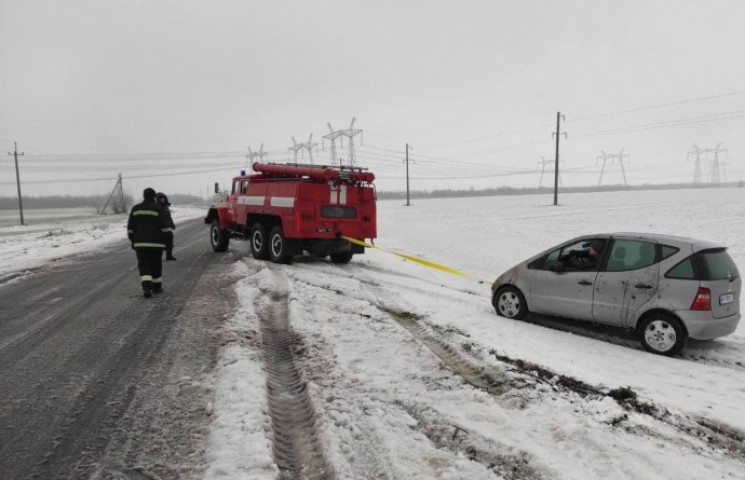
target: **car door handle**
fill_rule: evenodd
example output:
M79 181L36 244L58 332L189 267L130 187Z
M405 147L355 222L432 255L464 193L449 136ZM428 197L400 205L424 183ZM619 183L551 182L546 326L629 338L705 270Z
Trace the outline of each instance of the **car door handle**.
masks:
M637 284L636 283L635 288L640 289L650 289L655 288L651 285L647 284Z
M585 280L581 280L583 281L579 281L578 284L584 286L588 286L593 284L592 282Z

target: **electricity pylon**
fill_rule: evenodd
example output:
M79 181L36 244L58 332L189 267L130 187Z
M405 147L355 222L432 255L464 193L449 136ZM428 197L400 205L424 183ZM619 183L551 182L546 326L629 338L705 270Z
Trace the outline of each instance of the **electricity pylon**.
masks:
M342 136L342 130L334 131L329 121L327 124L329 128L330 132L328 135L323 136L322 141L322 147L325 151L325 147L323 144L323 140L327 139L331 141L330 150L330 165L334 165L337 161L336 149L336 145L335 143L336 139ZM341 157L338 157L339 166L342 166L342 161Z
M291 137L293 142L293 146L287 149L294 152L294 163L297 163L297 152L301 150L309 150L310 164L313 165L313 148L317 147L318 143L313 143L312 140L313 135L311 132L308 142L301 143L297 143L294 137Z
M610 162L611 165L615 164L616 160L620 166L623 175L624 185L627 186L627 183L624 166L624 162L628 162L628 158L631 156L627 153L625 154L623 153L624 149L620 149L622 150L617 154L607 154L601 149L602 155L597 157L596 158L596 166L599 160L603 159L603 162L598 185L599 186L601 185L604 171L607 163Z
M360 133L361 141L360 145L362 145L362 134L363 130L359 129L354 129L354 125L356 118L355 116L351 121L349 129L343 129L339 131L342 137L345 137L349 137L348 152L348 160L349 166L355 166L356 162L356 154L354 146L354 137ZM343 149L343 138L342 138L341 143Z
M247 161L250 161L252 165L257 158L260 164L265 156L268 162L268 152L263 152L264 144L262 143L260 148L258 152L253 152L250 146L248 146L248 150Z
M701 162L709 162L709 172L708 183L720 183L720 169L726 178L725 161L728 150L720 148L722 143L719 143L714 149L702 149L695 145L693 151L689 151L687 157L689 160L693 154L694 158L694 173L693 180L694 184L698 184L703 183ZM720 154L724 154L725 159L720 159Z
M693 183L698 184L702 183L701 164L701 154L702 152L697 145L694 144L694 150L688 152L687 159L690 159L693 154L695 157L694 162L694 166Z
M555 164L555 159L546 159L541 155L541 161L537 165L541 167L541 174L538 188L542 188L542 180L547 166L551 166ZM562 178L560 173L558 178L559 186L563 186ZM564 164L564 160L560 160L560 163ZM555 167L548 170L554 170Z
M297 143L294 137L291 137L293 142L293 146L289 147L288 150L293 152L294 154L293 163L297 163L298 158L297 154L299 150L303 148L303 145Z
M713 154L713 158L711 162L710 177L710 183L720 183L720 168L724 176L726 182L726 173L724 159L720 160L719 154L723 152L726 159L727 150L720 150L721 142L714 150Z

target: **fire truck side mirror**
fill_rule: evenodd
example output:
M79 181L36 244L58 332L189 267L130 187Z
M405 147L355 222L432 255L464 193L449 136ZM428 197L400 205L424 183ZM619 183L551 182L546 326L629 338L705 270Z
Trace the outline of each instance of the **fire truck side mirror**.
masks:
M214 185L214 193L219 193L219 183L216 182Z

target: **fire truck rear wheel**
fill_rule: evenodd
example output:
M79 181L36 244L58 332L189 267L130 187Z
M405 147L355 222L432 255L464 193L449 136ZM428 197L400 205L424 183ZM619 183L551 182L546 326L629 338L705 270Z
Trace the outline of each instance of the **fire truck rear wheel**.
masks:
M257 222L252 227L250 235L250 240L251 252L254 258L258 260L265 260L269 258L268 238L267 237L266 229L263 224Z
M269 257L272 262L283 264L290 264L293 258L293 254L288 254L288 246L281 226L276 226L272 228L269 237Z
M210 242L212 247L215 252L223 252L227 251L229 244L229 240L230 240L228 231L220 229L219 219L216 219L212 221L210 229Z
M330 256L332 262L338 264L345 264L350 262L354 254L350 252L345 252L343 253L332 253Z

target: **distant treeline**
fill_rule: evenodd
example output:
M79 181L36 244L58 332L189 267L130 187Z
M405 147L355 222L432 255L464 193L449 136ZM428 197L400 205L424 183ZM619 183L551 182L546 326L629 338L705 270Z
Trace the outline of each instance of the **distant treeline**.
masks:
M423 191L417 190L411 191L409 197L415 199L484 196L543 194L553 194L553 188L546 187L538 188L517 188L504 186L490 189L440 189L429 191ZM564 193L577 192L598 192L648 190L664 190L668 189L741 187L745 186L743 181L736 182L713 184L709 183L703 184L686 183L653 185L647 184L630 186L618 185L569 187L560 187L559 191ZM31 209L66 208L86 207L99 208L105 204L107 196L95 195L91 196L69 196L23 197L23 207ZM205 199L197 196L184 194L172 194L168 198L173 205L187 205L208 206L220 201L214 198ZM406 191L377 191L377 199L406 199ZM17 197L0 197L0 210L17 209L18 205ZM127 196L128 203L133 203L131 197Z
M107 201L109 195L73 196L66 195L62 196L30 197L22 196L23 209L75 208L82 207L101 208ZM169 195L169 200L172 205L209 205L212 201L193 195L177 194ZM18 209L18 201L17 197L0 197L0 210ZM130 196L126 194L126 199L130 206L134 202Z
M415 199L461 197L511 195L544 194L553 194L553 187L529 188L516 188L503 186L495 188L477 190L472 188L463 190L451 189L441 189L429 191L410 191L409 198ZM664 190L669 189L708 188L745 187L744 181L714 184L688 183L653 185L647 184L630 186L618 185L570 187L560 187L558 192L565 193L590 192L630 191L637 190ZM377 191L377 199L406 199L406 191Z

